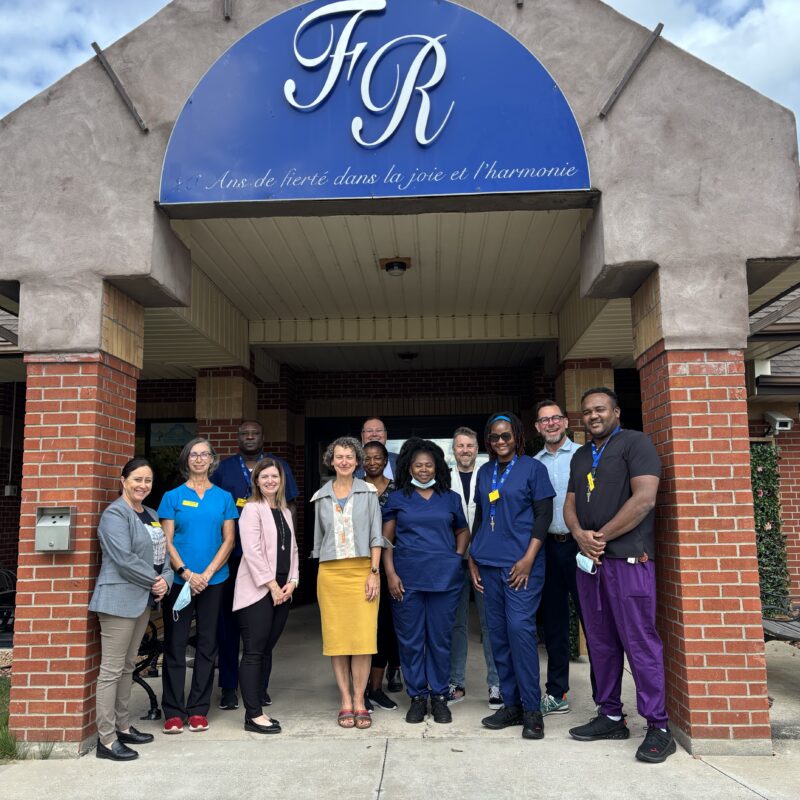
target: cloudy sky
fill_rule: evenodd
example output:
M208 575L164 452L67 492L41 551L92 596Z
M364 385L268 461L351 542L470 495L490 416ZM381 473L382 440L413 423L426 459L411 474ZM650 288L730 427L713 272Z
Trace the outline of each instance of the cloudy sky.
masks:
M800 110L800 0L606 0L616 9L652 29L660 21L665 23L664 36L684 48L795 111ZM4 116L78 65L94 56L89 43L95 40L105 48L167 4L167 0L0 0L0 117Z

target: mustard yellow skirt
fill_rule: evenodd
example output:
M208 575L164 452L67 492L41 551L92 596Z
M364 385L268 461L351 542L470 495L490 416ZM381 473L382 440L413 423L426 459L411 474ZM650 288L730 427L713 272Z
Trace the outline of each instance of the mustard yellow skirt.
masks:
M319 564L317 594L320 611L323 643L323 655L327 656L376 654L377 650L377 639L378 599L368 602L365 598L365 587L367 578L370 573L370 558L362 557L323 562Z

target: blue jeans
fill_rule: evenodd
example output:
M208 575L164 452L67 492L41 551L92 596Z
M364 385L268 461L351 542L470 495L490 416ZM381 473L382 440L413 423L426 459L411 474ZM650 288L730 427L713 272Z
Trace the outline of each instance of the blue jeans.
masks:
M461 593L452 635L450 666L450 683L459 686L465 686L465 671L468 648L468 627L470 592L472 584L469 570L465 570L465 578ZM485 613L484 596L476 591L475 598L480 624L484 658L487 670L487 687L499 686L499 678L492 653L490 640Z

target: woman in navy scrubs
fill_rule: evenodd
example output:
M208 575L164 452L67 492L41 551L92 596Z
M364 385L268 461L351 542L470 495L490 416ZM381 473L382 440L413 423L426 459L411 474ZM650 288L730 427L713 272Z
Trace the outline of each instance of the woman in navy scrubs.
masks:
M398 490L392 493L383 509L383 536L392 546L384 550L383 560L390 594L393 598L392 609L400 652L400 659L407 690L412 702L406 717L408 723L424 722L430 694L432 715L435 722L448 723L453 720L447 705L451 637L463 579L462 558L469 540L469 532L459 496L450 489L450 472L441 449L431 441L410 438L403 447L398 457L395 474Z
M475 490L476 508L469 562L474 588L484 593L487 624L505 705L481 722L488 729L500 729L513 725L523 725L522 737L530 739L543 739L544 730L540 705L539 662L537 649L536 616L544 581L545 565L544 541L552 519L552 499L555 495L545 466L525 454L524 432L520 420L509 411L490 416L485 429L485 443L491 460L479 469Z

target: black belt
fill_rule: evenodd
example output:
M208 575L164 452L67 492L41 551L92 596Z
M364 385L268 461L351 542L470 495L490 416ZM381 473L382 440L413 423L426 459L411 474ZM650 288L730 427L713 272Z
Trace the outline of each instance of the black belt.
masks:
M554 533L550 533L549 536L554 540L562 543L571 540L571 534Z

